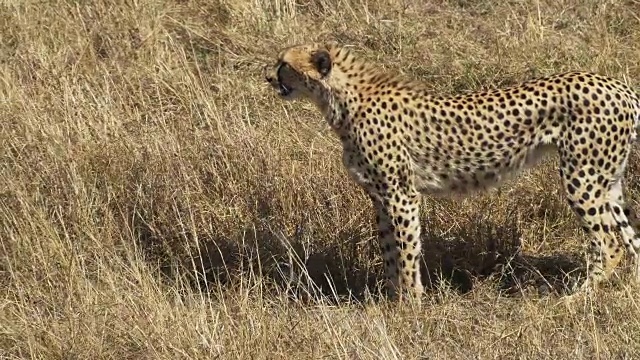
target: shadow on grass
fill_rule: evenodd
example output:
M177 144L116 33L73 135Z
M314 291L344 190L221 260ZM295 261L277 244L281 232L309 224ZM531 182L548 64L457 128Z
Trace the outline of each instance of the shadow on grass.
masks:
M199 236L200 246L188 254L179 255L167 253L166 246L159 252L158 242L177 243L191 237L182 234L180 239L157 239L142 223L138 223L140 247L156 265L160 262L162 271L169 281L175 280L178 274L187 278L192 287L200 291L248 286L252 287L259 283L263 291L285 292L290 297L300 300L322 300L339 303L351 300L379 299L383 291L383 271L375 237L363 233L373 234L373 227L363 231L359 227L333 234L330 239L327 230L315 231L301 224L293 235L285 236L265 221L229 238ZM488 282L505 295L517 295L532 289L540 295L565 293L574 275L567 276L582 266L581 258L576 254L552 256L523 255L520 250L521 233L515 221L470 220L467 224L442 236L442 231L424 225L422 267L423 283L428 294L447 288L461 294L472 291L475 285Z
M423 282L432 290L444 286L463 294L472 290L475 284L489 282L499 291L505 295L515 295L534 292L539 295L564 294L574 287L578 278L583 276L582 262L579 253L553 255L549 256L544 255L522 254L520 240L522 236L516 222L501 223L486 219L482 220L478 219L455 231L449 232L446 237L428 230L423 237L423 268L432 270L423 272Z

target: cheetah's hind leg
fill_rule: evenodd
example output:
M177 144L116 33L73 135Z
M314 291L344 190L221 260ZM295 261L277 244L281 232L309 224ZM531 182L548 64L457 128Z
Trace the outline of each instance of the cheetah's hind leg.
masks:
M606 280L622 258L624 251L617 238L615 231L619 226L614 215L611 198L607 186L607 180L603 183L602 178L603 174L595 168L584 168L576 169L570 166L562 166L567 164L567 159L561 159L560 173L565 187L567 199L571 208L579 218L585 231L590 237L590 249L587 264L587 277L575 292L589 292L596 289L601 281Z
M613 215L617 223L623 243L626 249L632 258L633 279L636 283L640 283L640 237L634 228L637 226L638 222L636 217L629 206L625 203L623 192L623 183L621 178L612 184L610 191L610 202Z

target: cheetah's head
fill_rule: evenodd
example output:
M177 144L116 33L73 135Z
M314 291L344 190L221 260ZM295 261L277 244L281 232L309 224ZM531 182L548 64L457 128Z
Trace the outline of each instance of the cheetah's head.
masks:
M264 70L266 80L279 94L283 99L290 100L301 97L305 97L316 101L320 101L320 92L325 86L327 78L330 76L333 63L332 57L328 45L314 44L306 44L304 45L298 45L286 48L279 53L275 66L267 65Z

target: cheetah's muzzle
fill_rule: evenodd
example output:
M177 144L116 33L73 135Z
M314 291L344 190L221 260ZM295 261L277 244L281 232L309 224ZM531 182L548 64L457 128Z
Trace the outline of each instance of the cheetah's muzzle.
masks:
M264 79L272 86L281 97L285 98L291 95L293 89L283 84L281 79L280 70L282 65L278 64L272 74L270 68L267 64L263 69Z

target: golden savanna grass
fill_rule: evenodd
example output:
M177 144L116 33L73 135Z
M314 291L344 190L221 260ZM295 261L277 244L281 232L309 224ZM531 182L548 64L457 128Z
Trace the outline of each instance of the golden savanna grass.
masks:
M434 93L451 93L505 85L566 70L590 70L622 79L640 91L640 3L636 0L409 1L309 0L59 1L4 0L0 10L0 359L278 359L405 359L582 358L627 359L640 357L640 290L621 275L597 294L563 302L565 283L582 275L585 237L563 199L554 158L495 191L462 199L425 199L422 219L428 289L422 309L387 302L379 296L382 267L375 240L372 210L364 193L350 181L340 162L340 145L311 104L280 101L260 76L264 62L272 62L279 48L301 42L335 39L383 66L426 81ZM629 200L637 208L640 162L635 150L628 171Z

